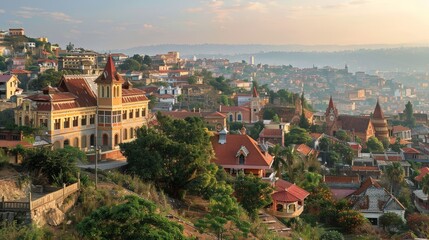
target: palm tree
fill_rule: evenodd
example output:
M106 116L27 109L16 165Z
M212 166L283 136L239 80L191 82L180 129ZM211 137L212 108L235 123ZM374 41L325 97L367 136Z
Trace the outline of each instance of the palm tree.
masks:
M385 173L386 173L386 176L390 183L391 190L392 194L394 190L394 192L399 192L399 190L398 188L400 185L404 180L405 176L405 172L403 168L399 162L395 162L391 165L387 166Z
M282 178L281 177L281 176L284 170L287 163L286 164L285 155L285 149L279 145L278 144L273 147L270 147L269 149L269 153L274 156L274 160L272 164L272 168L276 171L276 177Z

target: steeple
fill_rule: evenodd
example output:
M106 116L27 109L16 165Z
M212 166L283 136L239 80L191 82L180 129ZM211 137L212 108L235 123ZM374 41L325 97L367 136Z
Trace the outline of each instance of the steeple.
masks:
M380 107L378 99L377 100L376 106L374 110L373 117L375 119L384 119L384 114Z
M95 83L110 84L121 84L125 82L123 78L118 74L115 67L114 62L110 54L108 57L108 59L106 65L103 72L95 81Z
M259 95L257 91L256 86L253 86L252 97L255 98L259 97Z
M330 98L328 108L334 108L334 105L333 100L331 95Z
M332 96L330 96L330 98L328 106L325 113L325 115L328 119L330 116L334 116L336 118L338 114L338 110L336 108L333 102Z

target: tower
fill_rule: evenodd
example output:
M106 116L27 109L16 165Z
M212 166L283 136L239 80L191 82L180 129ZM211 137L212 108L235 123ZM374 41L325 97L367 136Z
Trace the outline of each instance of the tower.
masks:
M259 113L261 109L260 104L260 100L259 95L255 86L253 86L252 95L252 97L250 103L250 112L251 110L250 117L250 121L251 123L258 122L259 120Z
M338 111L333 102L332 96L331 95L329 102L329 104L326 110L325 115L326 120L327 132L329 135L333 135L336 128L336 123L338 115Z
M375 131L375 136L381 141L386 138L389 138L389 134L387 120L385 119L384 114L381 108L378 99L375 107L371 121L374 127Z
M111 56L109 55L106 65L102 74L94 81L97 85L97 137L97 145L102 147L105 150L111 150L118 146L119 142L119 139L122 139L121 132L122 127L121 123L122 113L122 85L125 81L117 72Z

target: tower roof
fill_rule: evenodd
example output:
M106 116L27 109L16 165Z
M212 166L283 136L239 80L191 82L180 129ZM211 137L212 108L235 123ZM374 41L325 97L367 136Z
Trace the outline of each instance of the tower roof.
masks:
M334 105L333 100L331 95L330 98L328 108L334 108Z
M384 115L383 110L382 112L378 99L376 105L376 106L374 110L373 117L375 119L384 119Z
M253 86L252 97L259 97L259 95L255 86Z
M121 84L125 82L123 78L120 76L116 70L113 59L112 58L110 54L109 56L103 72L95 81L95 83L105 83L109 84L116 83L121 83Z

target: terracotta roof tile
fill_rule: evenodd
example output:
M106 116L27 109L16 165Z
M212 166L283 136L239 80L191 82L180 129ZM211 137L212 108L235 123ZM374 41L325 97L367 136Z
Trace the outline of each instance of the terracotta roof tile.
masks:
M429 169L428 167L424 167L420 169L419 168L420 173L419 175L415 177L415 179L416 181L420 182L424 179L422 178L429 173Z
M211 138L212 145L215 153L215 159L212 160L217 164L223 166L239 166L243 168L250 168L269 169L273 161L273 157L267 152L263 152L257 142L247 135L241 135L227 134L225 144L221 144L218 142L219 138L219 134L217 134ZM243 145L249 152L245 160L245 165L239 165L236 155Z
M24 141L20 141L4 140L0 140L0 148L13 148L19 145L22 145L24 147L32 147L32 144Z
M405 131L409 131L411 130L410 128L399 125L395 126L393 126L392 129L392 133L396 133Z
M380 171L378 167L376 166L352 166L351 170L354 171Z
M421 152L414 148L410 148L406 147L401 149L403 150L402 151L407 154L420 154Z
M281 129L269 129L265 128L260 132L259 137L262 138L262 137L269 138L282 138L283 130Z
M382 188L380 184L374 179L370 177L369 177L361 184L360 188L356 190L353 194L354 195L359 195L365 191L370 187L373 186L377 188Z
M272 195L273 200L275 200L281 202L290 202L303 201L309 194L310 193L296 185L286 181L282 179L279 179L274 183L276 192Z
M324 182L327 183L360 183L360 181L359 176L325 176L324 178Z
M371 123L369 118L367 117L356 116L344 115L340 115L338 118L339 121L341 121L341 128L344 130L359 132L365 133L367 131L368 127Z

